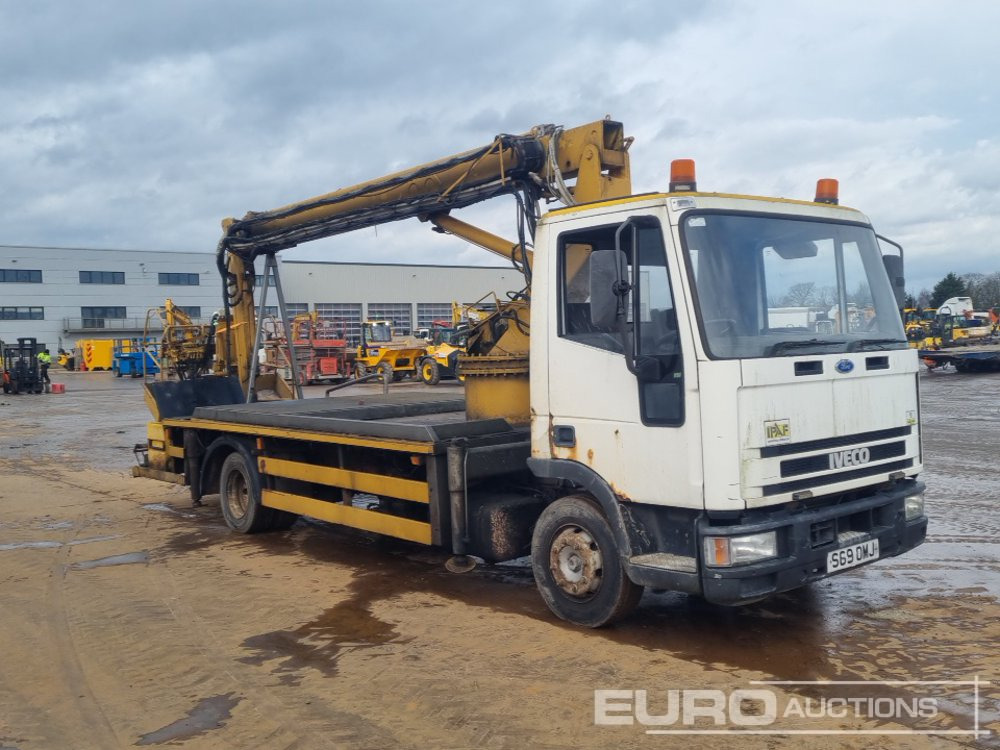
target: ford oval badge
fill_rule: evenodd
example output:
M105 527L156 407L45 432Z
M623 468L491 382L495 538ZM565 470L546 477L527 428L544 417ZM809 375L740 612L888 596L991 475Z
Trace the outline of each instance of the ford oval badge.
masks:
M854 370L854 365L852 361L847 359L842 359L837 362L835 366L836 370L840 373L844 374L849 373Z

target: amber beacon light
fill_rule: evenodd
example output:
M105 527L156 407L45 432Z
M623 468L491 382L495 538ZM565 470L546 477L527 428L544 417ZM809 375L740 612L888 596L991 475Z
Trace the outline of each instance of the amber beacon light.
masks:
M670 192L683 192L696 191L695 161L691 159L676 159L671 162L670 179L669 188Z
M838 180L829 178L818 179L816 189L815 202L837 205L839 202L839 185Z

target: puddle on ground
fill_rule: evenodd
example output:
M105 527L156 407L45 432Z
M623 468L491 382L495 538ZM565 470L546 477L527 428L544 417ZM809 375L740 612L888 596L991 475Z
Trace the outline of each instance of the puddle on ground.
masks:
M121 538L122 535L109 535L103 536L72 540L66 543L53 540L34 541L11 543L0 544L0 551L12 550L30 548L60 548L64 546L75 546Z
M379 619L370 612L371 603L380 597L377 586L370 586L369 576L362 574L352 581L351 590L354 595L337 604L312 621L295 629L275 631L251 637L242 642L243 647L253 652L252 656L242 657L241 662L260 666L273 659L280 660L272 673L279 675L282 684L295 686L301 681L301 669L309 667L316 669L326 676L336 675L338 658L344 651L379 647L399 640L396 627Z
M93 560L74 563L68 567L72 570L85 570L103 567L132 564L144 564L149 562L149 555L148 551L144 550L143 551L114 555Z
M141 506L143 509L166 513L179 516L186 518L192 518L196 517L196 514L182 511L172 506L162 503L148 503Z
M204 699L188 712L186 717L140 737L135 744L139 746L155 745L189 739L205 732L223 727L231 716L231 711L241 700L233 692Z
M53 541L30 541L24 542L0 544L0 551L34 548L58 548L63 546L63 542Z

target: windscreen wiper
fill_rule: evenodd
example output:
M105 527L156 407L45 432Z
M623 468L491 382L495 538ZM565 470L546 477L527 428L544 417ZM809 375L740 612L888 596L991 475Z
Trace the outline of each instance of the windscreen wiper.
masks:
M813 338L814 339L800 340L798 339L781 341L772 345L765 350L765 356L773 356L786 349L816 346L831 345L844 345L843 341L828 340Z
M896 338L874 338L870 339L860 339L850 342L845 350L849 352L867 348L869 344L883 350L894 348L904 348L908 345L906 341ZM896 347L889 347L888 344L896 344Z

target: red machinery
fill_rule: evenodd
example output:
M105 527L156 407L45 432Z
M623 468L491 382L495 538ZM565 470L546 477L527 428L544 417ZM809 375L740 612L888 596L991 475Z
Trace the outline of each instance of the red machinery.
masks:
M342 379L348 378L353 371L355 353L347 341L345 327L341 322L320 319L316 312L297 314L291 322L291 338L300 377L303 384L312 384L323 380Z

